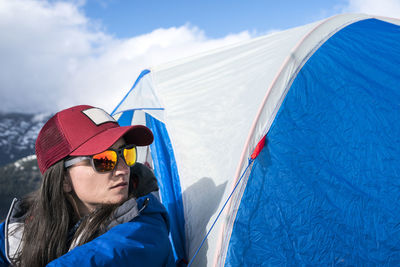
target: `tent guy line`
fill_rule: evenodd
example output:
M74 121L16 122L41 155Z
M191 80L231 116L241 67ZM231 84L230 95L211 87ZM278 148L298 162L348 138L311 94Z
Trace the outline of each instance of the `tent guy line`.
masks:
M246 174L247 170L253 162L255 158L251 157L248 161L248 164L246 168L242 174L240 178L235 185L234 189L232 191L229 195L223 206L219 212L212 225L205 236L202 241L188 265L188 267L190 267L203 245L212 230L213 230L214 226L220 217L220 216L224 210L227 204L230 200L233 194L244 176Z

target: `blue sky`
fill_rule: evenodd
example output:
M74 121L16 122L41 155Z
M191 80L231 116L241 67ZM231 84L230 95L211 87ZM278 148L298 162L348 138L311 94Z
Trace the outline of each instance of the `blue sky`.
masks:
M262 33L274 29L286 29L316 21L338 13L349 2L342 0L308 0L304 1L284 0L275 1L269 0L254 0L250 1L228 0L213 1L209 0L196 0L192 1L176 0L167 1L159 0L139 1L113 0L109 1L89 0L83 6L85 14L89 17L99 21L109 33L114 34L118 37L125 38L147 33L158 28L166 28L184 25L188 23L203 29L209 38L218 38L226 35L243 31Z
M27 112L31 113L44 112L53 112L76 104L91 104L111 111L131 87L141 70L217 48L248 40L255 37L321 20L340 13L351 12L396 17L400 16L400 0L306 0L300 1L244 0L148 0L144 1L124 0L0 0L0 98L2 102L0 111Z

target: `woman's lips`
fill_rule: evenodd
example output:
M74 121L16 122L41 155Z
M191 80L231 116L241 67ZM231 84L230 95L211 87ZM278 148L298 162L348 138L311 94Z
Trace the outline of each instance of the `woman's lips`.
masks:
M117 188L124 187L128 186L128 183L126 182L121 182L111 187L111 189Z

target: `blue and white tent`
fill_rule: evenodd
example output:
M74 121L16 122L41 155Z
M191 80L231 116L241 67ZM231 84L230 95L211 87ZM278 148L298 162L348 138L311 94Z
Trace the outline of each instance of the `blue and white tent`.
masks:
M400 265L400 20L357 14L344 14L311 24L276 33L143 71L130 91L113 112L121 124L144 123L155 133L155 143L141 153L153 165L160 184L161 197L172 218L172 237L177 257L192 260L192 266L277 266L334 265L353 266Z

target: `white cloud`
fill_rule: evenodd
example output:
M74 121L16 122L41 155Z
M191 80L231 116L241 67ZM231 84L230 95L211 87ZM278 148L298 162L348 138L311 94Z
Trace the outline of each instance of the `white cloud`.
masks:
M19 111L23 112L54 111L73 105L86 103L102 107L111 111L130 88L136 78L142 69L165 62L250 38L250 33L244 32L218 39L208 39L200 29L190 25L185 25L175 28L159 29L147 34L127 39L117 39L101 31L99 25L89 19L81 12L80 7L85 1L64 2L25 0L0 0L0 97L2 104L0 111Z
M342 10L343 12L360 13L365 13L371 15L376 15L396 18L400 18L400 0L349 0L347 5Z

